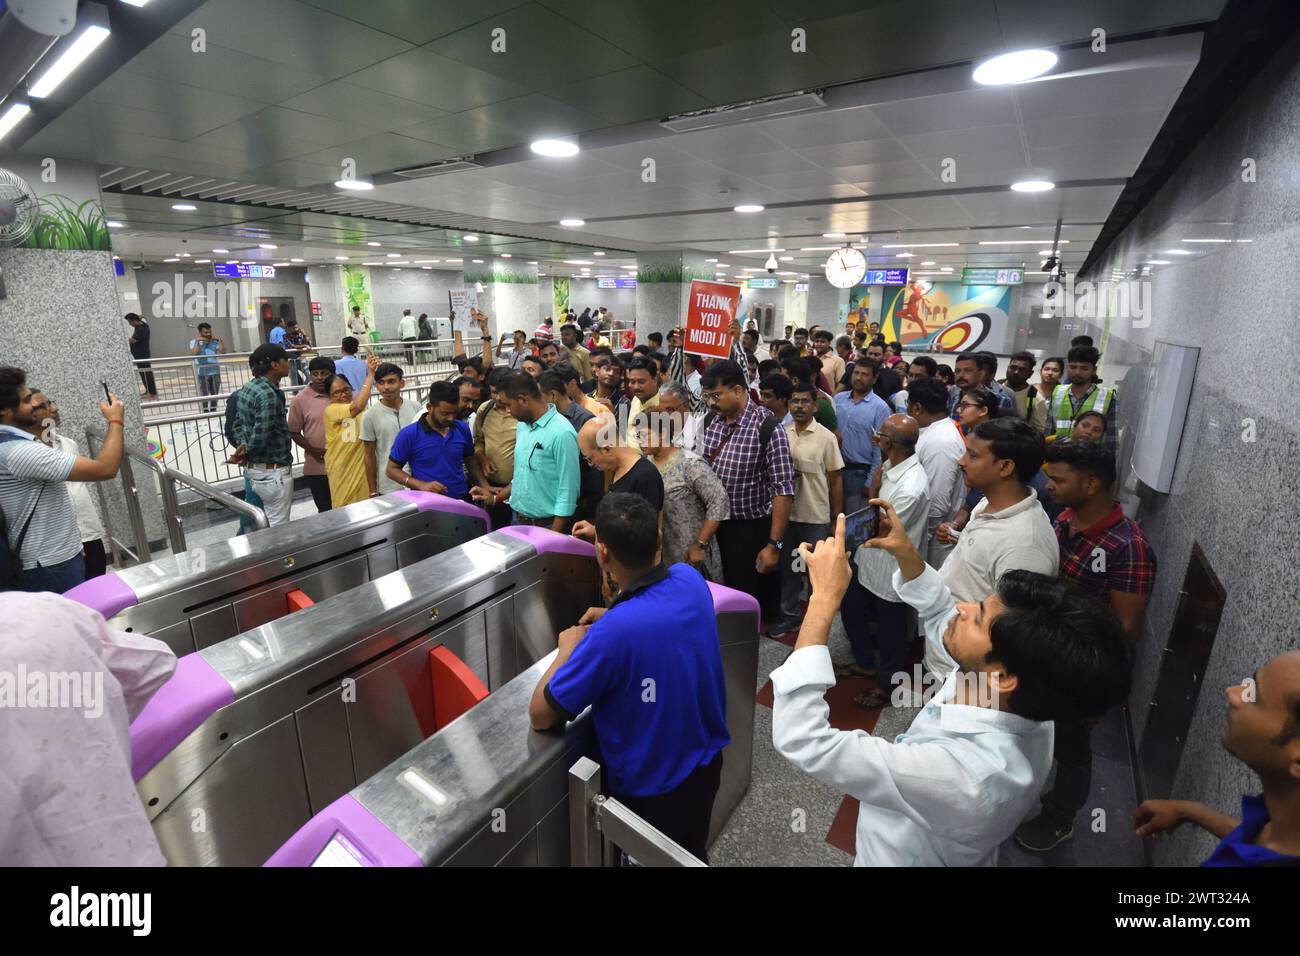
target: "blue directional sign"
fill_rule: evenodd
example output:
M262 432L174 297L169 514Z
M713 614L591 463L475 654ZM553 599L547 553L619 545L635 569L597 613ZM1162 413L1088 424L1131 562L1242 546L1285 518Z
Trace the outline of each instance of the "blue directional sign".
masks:
M867 271L860 285L906 285L908 278L908 268L895 268L893 269L876 269Z
M213 264L214 278L245 279L250 278L261 279L275 278L275 268L270 265L247 265L236 263Z

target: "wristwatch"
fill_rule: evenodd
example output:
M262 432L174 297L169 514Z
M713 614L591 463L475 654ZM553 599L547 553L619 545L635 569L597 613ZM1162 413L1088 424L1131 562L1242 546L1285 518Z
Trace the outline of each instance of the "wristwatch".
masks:
M707 550L709 545L705 542L697 539L696 546L703 550Z
M776 549L776 550L781 551L783 550L783 541L773 540L775 539L769 539L768 544Z

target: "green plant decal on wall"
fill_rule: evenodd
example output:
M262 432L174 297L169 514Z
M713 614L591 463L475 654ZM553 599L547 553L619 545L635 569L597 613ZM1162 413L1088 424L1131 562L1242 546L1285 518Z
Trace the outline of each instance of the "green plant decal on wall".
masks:
M346 304L345 316L350 316L353 308L360 306L362 314L373 319L371 315L371 301L369 268L362 266L345 265L341 267L340 273L343 294Z
M102 209L97 200L89 199L77 204L67 197L53 194L38 198L40 214L32 230L19 246L23 248L69 250L111 251L108 228Z
M714 274L700 270L693 269L677 264L653 264L644 266L638 269L637 276L638 283L667 283L686 284L696 279L705 280L714 280Z
M563 314L569 308L570 286L570 281L568 277L554 277L553 281L552 300L554 310L552 314L558 316Z
M515 284L538 284L539 280L536 274L521 273L510 270L477 271L476 272L466 271L463 276L467 285L479 282L486 284L494 283Z

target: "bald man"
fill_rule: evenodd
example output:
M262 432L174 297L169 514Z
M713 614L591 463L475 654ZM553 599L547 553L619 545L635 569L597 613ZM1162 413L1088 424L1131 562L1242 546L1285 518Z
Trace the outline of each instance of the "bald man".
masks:
M1146 800L1135 812L1138 836L1154 837L1189 821L1220 838L1220 842L1203 866L1300 866L1300 651L1292 650L1275 657L1248 679L1226 688L1227 716L1220 735L1225 749L1252 770L1262 782L1262 794L1242 796L1240 821L1194 801Z
M590 466L611 474L611 482L606 493L619 492L635 494L645 499L662 519L664 495L663 480L657 467L635 450L620 441L616 419L610 414L586 422L578 433L579 451ZM573 526L572 535L594 542L595 536L594 525L589 521L579 521Z
M855 663L841 669L838 676L854 678L876 677L876 688L863 690L853 700L867 710L912 703L909 687L915 683L919 693L919 678L906 673L908 610L891 583L896 562L885 552L860 546L855 556L856 572L841 604L841 619L853 651ZM872 440L882 459L877 497L889 502L911 541L918 550L925 546L929 506L928 480L915 452L920 430L918 421L905 413L887 416ZM870 623L875 621L875 636L870 633ZM874 658L879 655L878 671Z

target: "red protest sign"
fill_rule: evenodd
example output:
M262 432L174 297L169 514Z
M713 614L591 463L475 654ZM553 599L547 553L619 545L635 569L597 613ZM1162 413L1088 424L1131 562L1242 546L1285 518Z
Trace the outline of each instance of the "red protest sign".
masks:
M699 280L693 280L690 289L683 351L708 357L727 358L730 353L730 340L729 327L737 312L741 291L739 286Z

